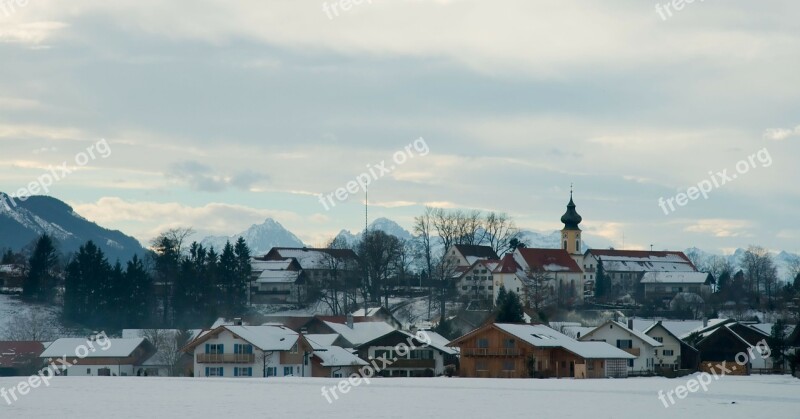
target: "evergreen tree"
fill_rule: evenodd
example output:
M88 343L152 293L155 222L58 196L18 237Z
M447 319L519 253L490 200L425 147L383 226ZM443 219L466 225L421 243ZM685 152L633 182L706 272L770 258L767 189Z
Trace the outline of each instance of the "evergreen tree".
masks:
M130 323L130 327L137 328L141 328L144 324L150 318L152 307L153 284L150 276L145 268L144 263L135 254L132 259L127 263L124 280L128 284L130 295L126 305L125 316L126 320Z
M237 313L243 313L248 303L249 289L252 271L250 249L243 238L239 237L234 247L234 252L236 260L236 276L232 291L233 295L232 302L232 309Z
M155 261L155 273L156 281L161 284L162 290L162 310L163 322L165 325L169 323L171 313L174 319L174 308L171 306L176 294L173 290L173 286L178 276L180 270L181 252L179 242L164 235L154 241Z
M505 305L507 298L508 294L504 286L505 285L501 285L499 290L498 292L498 296L496 300L496 307L501 307Z
M9 265L14 263L15 261L15 257L13 252L10 248L8 250L4 252L2 256L2 260L0 261L0 265Z
M51 297L55 288L58 275L58 256L56 247L54 241L49 235L45 234L40 237L37 241L32 255L29 260L29 274L23 286L23 296L36 299L40 301L44 301Z
M70 320L93 326L103 322L108 322L109 313L112 309L112 304L110 300L111 288L110 278L112 269L103 253L93 242L91 241L80 247L78 252L67 266L65 282L64 311L65 317Z
M223 314L228 317L233 317L239 314L236 310L235 304L237 291L237 259L232 245L227 241L220 257L218 268L218 273L219 287L221 292L222 302L221 306Z
M524 309L519 297L514 291L509 291L503 300L496 317L496 322L501 323L524 323Z
M599 301L603 301L607 296L609 286L608 279L605 272L602 259L598 259L598 262L595 277L595 298Z
M772 326L770 338L768 340L771 353L771 357L777 367L783 370L786 358L786 350L788 349L786 329L786 321L782 319L778 319Z

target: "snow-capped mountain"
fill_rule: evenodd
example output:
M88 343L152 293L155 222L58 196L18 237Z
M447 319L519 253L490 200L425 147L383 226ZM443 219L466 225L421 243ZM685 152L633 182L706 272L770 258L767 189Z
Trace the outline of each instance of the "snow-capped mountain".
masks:
M408 231L395 222L386 218L378 218L368 225L368 230L378 230L390 235L397 237L404 240L411 240L415 237ZM353 246L359 241L364 231L357 233L352 233L348 230L343 230L337 235L337 239L341 239L345 241L348 246Z
M60 253L67 254L77 251L80 246L91 240L103 251L112 263L118 259L122 262L127 262L135 253L143 257L145 250L137 240L118 231L109 230L87 220L78 214L67 204L55 198L44 196L32 196L23 201L11 198L0 191L0 248L10 248L17 252L46 232L57 240Z
M520 240L526 243L527 247L531 248L552 249L558 249L562 248L561 241L561 231L554 231L550 234L527 230L520 230ZM588 249L589 247L585 241L581 241L583 249Z
M255 224L246 230L238 234L231 236L210 236L203 239L201 243L204 247L213 247L219 252L224 246L228 240L233 244L239 237L243 237L248 245L252 255L261 255L265 254L274 247L303 247L305 246L299 238L276 221L268 217L263 224Z
M737 269L741 269L742 262L747 249L741 248L736 249L731 255L721 255L706 251L693 247L685 250L685 253L691 258L696 260L700 268L707 265L714 256L722 256ZM778 252L770 252L778 272L778 276L779 280L788 280L790 276L790 267L793 261L800 259L800 255L795 254L785 251Z

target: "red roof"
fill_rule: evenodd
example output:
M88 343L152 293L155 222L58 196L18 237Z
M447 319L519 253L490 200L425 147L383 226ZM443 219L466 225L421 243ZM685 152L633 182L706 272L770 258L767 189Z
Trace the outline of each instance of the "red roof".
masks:
M522 268L519 265L513 257L513 254L509 253L504 256L499 265L495 268L494 273L506 274L515 273Z
M566 250L560 249L547 249L519 248L517 250L530 268L537 269L543 269L552 272L566 272L581 273L583 272L579 266ZM565 270L553 269L552 265L555 265L566 268Z
M29 361L33 358L38 358L43 352L45 348L41 342L25 341L2 341L0 344L0 368L14 368Z

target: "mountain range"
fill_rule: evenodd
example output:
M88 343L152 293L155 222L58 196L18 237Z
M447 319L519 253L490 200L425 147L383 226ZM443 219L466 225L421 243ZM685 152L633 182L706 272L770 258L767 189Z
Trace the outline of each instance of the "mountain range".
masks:
M229 240L233 244L240 237L244 238L250 249L252 256L261 255L265 254L274 247L304 247L303 242L294 234L288 230L275 220L268 218L261 224L255 224L244 231L231 236L209 236L203 239L200 243L205 247L213 247L219 252Z
M23 201L11 198L0 191L0 249L9 248L15 251L19 251L30 244L43 234L47 233L57 240L59 251L64 254L76 252L80 246L91 240L105 253L111 263L116 261L127 262L135 253L142 257L146 251L137 240L119 231L109 230L89 221L78 214L67 204L55 198L44 196L32 196Z

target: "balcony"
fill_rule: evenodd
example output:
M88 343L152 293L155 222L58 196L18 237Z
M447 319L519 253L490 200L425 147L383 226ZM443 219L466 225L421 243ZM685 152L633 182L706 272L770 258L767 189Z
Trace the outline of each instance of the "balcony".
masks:
M196 357L197 363L206 364L251 364L255 362L255 354L197 354Z
M431 359L398 359L397 361L393 362L389 368L426 368L435 369L435 360Z
M513 357L520 356L521 353L519 349L515 348L465 348L462 352L462 356L482 356L505 357Z

